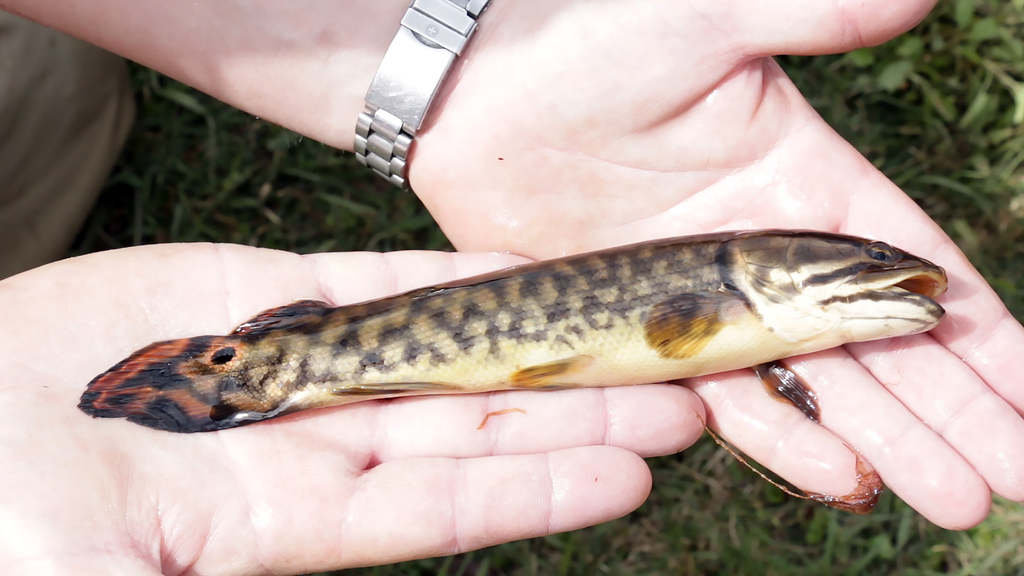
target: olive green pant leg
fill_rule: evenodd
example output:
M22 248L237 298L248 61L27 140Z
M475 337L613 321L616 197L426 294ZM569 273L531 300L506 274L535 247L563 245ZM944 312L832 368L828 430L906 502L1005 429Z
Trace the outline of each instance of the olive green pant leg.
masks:
M4 12L0 12L0 278L61 258L76 235L119 154L135 113L125 63L121 58L89 44Z

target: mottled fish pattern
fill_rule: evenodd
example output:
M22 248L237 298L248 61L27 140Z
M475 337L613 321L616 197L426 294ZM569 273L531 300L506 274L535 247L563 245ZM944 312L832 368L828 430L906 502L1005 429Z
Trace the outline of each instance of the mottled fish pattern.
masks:
M93 380L81 398L80 409L96 417L121 417L149 427L178 432L197 432L229 428L305 409L373 399L414 395L641 384L735 369L855 341L930 330L942 316L942 308L930 299L945 290L945 275L939 267L879 242L819 232L762 231L716 234L661 240L531 264L368 302L334 308L317 301L300 301L264 312L225 336L207 336L156 343L141 349Z

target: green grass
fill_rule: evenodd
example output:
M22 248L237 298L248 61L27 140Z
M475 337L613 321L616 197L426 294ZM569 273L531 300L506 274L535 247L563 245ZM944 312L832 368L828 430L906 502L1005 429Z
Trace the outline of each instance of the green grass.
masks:
M139 115L121 158L72 251L76 254L145 243L211 241L240 243L302 252L452 248L415 195L398 191L371 174L350 155L342 156L335 150L237 110L143 67L132 67Z
M1019 249L1024 235L1024 1L960 0L942 3L916 30L886 45L841 56L779 59L804 93L830 123L927 210L959 244L1020 319L1024 317L1024 257ZM858 517L787 497L738 465L713 444L705 440L683 454L649 460L656 480L650 500L628 517L588 529L508 544L463 555L353 571L342 574L683 574L1024 574L1024 507L997 500L994 513L982 526L959 534L937 529L888 492L870 517ZM207 240L244 243L304 252L336 250L450 249L447 241L414 196L377 181L350 157L240 112L145 69L133 69L140 115L124 154L74 248L74 253L152 242Z
M1024 317L1024 260L1018 247L1024 239L1024 28L1024 1L960 0L942 3L916 30L878 48L863 49L843 56L816 58L783 58L783 63L801 89L826 120L930 213L950 234L999 293L1018 318Z

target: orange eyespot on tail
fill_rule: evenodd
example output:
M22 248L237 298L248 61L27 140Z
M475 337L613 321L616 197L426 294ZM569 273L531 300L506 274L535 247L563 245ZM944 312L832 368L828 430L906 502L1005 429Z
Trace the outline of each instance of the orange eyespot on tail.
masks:
M231 361L235 353L232 338L205 336L196 338L155 343L139 350L90 382L79 403L79 409L92 416L106 418L125 418L132 422L155 429L183 433L210 431L233 427L259 420L258 416L242 419L230 418L241 410L223 402L221 385L202 385L199 377Z

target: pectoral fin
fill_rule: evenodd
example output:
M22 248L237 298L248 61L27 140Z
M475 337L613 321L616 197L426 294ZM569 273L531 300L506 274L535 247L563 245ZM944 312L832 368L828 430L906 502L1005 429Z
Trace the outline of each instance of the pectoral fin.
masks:
M644 325L645 339L649 346L658 352L661 357L672 359L681 359L690 358L698 354L730 320L736 316L736 309L745 306L739 299L727 293L711 292L697 292L677 295L656 304L652 307Z
M262 335L273 331L297 327L305 324L318 325L321 318L325 312L331 309L329 305L321 301L313 300L302 300L267 310L238 326L231 334L236 335Z
M585 355L580 355L565 359L528 367L519 370L512 374L510 381L514 388L525 389L553 390L574 387L556 381L560 377L583 370L593 362L593 357Z

